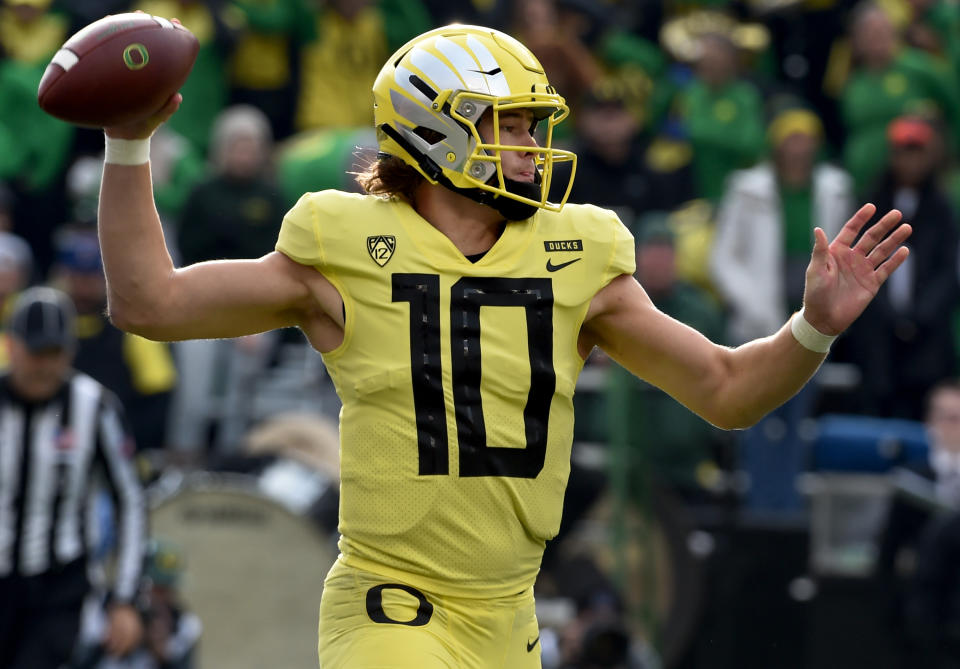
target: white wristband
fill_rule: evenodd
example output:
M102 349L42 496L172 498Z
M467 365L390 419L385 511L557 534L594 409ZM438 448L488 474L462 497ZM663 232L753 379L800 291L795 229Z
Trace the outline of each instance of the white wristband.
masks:
M814 352L821 353L827 353L837 336L823 334L815 328L805 319L803 309L793 315L790 326L794 338L804 347Z
M110 137L105 135L105 163L111 164L132 166L145 164L149 162L150 146L150 138L130 140Z

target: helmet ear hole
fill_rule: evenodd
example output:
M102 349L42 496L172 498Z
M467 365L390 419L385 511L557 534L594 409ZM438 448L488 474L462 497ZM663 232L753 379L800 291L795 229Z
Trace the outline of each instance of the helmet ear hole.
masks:
M446 136L442 133L436 130L422 126L417 126L412 131L412 132L426 141L432 146L437 144L446 139Z

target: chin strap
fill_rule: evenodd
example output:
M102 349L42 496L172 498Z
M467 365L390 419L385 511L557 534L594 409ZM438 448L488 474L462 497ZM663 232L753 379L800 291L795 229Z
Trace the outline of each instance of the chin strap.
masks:
M439 181L442 185L455 192L479 203L491 207L510 221L519 221L527 219L534 215L539 208L535 205L528 204L478 188L459 188L453 185L444 175ZM540 195L540 187L535 183L520 182L504 178L507 191L531 199L538 199Z

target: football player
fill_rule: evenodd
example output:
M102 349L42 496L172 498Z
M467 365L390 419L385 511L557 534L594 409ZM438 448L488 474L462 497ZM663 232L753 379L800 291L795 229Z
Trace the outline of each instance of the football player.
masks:
M587 355L598 346L632 372L661 388L717 427L746 428L792 396L820 366L833 339L853 321L908 252L902 245L911 230L893 210L855 241L876 208L863 205L832 242L818 229L807 275L805 307L773 335L730 350L657 311L635 278L632 236L610 210L548 201L555 164L576 157L552 146L553 130L569 110L532 53L515 39L493 29L454 25L427 32L405 45L385 64L373 88L380 154L359 179L367 195L330 191L305 194L284 218L275 250L258 259L209 262L176 269L167 254L151 191L148 137L179 106L179 94L148 121L108 129L99 218L112 318L120 327L157 340L230 337L297 325L321 354L342 400L340 557L329 574L321 600L319 653L321 667L470 668L539 668L539 636L532 588L545 544L558 530L571 452L574 387Z

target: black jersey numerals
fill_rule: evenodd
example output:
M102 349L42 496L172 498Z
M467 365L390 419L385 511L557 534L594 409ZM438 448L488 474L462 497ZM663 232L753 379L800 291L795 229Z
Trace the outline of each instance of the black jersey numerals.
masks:
M448 473L447 434L441 371L441 351L439 281L438 275L416 274L392 274L392 301L410 303L410 329L409 333L414 399L418 439L419 471L421 475Z
M495 476L535 478L544 466L549 413L556 382L553 360L553 297L551 280L547 278L512 279L487 277L460 278L451 288L450 324L453 397L459 452L459 474L464 477ZM440 320L440 283L437 274L392 274L393 301L410 303L410 342L413 391L418 437L419 471L421 475L449 474L446 415L442 385ZM480 328L480 310L482 306L514 307L524 309L527 329L526 346L531 372L530 390L523 411L526 444L524 449L499 447L487 444L480 389L482 364Z

